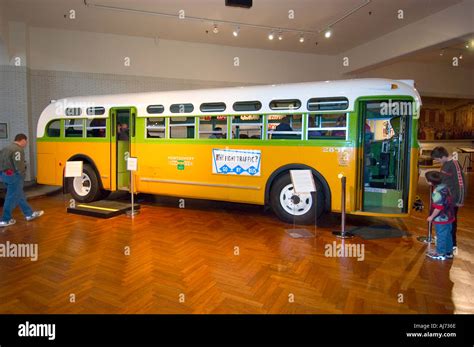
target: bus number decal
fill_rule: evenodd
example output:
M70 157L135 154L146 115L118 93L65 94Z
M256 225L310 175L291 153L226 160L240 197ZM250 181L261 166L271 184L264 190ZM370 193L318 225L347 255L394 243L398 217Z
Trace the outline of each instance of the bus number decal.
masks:
M177 168L177 170L183 171L187 167L193 166L194 157L188 156L168 156L168 164Z
M346 167L350 164L349 163L350 156L348 151L343 150L338 152L338 160L339 166L343 166Z
M216 174L226 174L254 176L260 176L261 154L261 150L247 150L213 149L212 172Z
M345 148L343 147L323 147L323 152L326 153L345 152Z
M346 148L342 147L323 147L322 151L324 152L322 153L337 153L339 166L343 166L346 167L349 165L350 155L349 151Z

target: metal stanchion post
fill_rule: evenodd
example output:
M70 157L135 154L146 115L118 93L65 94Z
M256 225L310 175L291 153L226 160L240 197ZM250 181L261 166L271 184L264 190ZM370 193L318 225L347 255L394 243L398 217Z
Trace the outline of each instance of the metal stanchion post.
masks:
M346 232L346 177L341 174L340 173L339 177L341 180L341 230L339 231L333 231L333 235L337 236L336 237L344 239L351 238L354 236L351 232Z
M428 227L428 235L426 236L421 236L417 237L417 239L420 243L421 242L429 244L433 243L434 241L432 237L432 222L429 222ZM430 184L430 188L429 207L429 212L427 213L431 214L432 210L432 196L433 188Z
M130 183L131 191L131 210L126 211L126 215L132 218L134 218L135 215L139 214L139 210L135 210L134 201L134 171L131 171L131 185Z

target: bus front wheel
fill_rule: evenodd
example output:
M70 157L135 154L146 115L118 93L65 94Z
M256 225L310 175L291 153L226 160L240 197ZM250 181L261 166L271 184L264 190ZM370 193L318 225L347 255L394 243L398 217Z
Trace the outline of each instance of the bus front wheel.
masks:
M102 192L100 188L99 180L95 171L92 166L88 164L84 164L83 169L83 173L81 177L68 178L68 190L76 201L83 202L90 202L98 200L102 198Z
M316 214L319 219L324 211L324 194L318 181L314 179L317 187L317 192L309 193L296 193L294 190L290 175L289 173L286 173L276 179L272 186L270 193L270 204L275 214L282 220L288 223L305 224L314 224L316 221Z

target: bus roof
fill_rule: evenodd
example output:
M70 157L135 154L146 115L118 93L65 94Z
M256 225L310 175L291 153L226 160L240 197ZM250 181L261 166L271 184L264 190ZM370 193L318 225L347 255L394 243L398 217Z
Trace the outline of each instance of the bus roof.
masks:
M81 108L81 116L67 116L67 118L93 118L108 117L109 109L115 107L136 107L138 117L152 116L157 117L166 115L183 116L210 115L214 114L227 115L254 114L296 113L314 112L308 109L308 100L315 98L347 98L347 108L342 112L353 112L356 98L370 96L410 96L414 98L417 108L421 106L421 100L412 80L397 80L372 78L368 79L358 79L297 83L270 85L220 88L177 91L171 91L88 96L66 98L53 101L44 109L39 119L37 129L37 137L43 137L46 125L52 120L66 118L65 108ZM302 103L299 108L280 110L269 108L272 100L292 100L297 99ZM258 101L262 104L258 111L234 111L233 104L240 101ZM224 111L216 112L202 112L199 107L204 103L223 103L227 106ZM195 107L192 112L184 113L171 113L170 106L178 104L191 104ZM148 114L147 107L151 105L161 105L165 108L163 114ZM87 115L86 109L90 107L102 107L106 110L103 115Z

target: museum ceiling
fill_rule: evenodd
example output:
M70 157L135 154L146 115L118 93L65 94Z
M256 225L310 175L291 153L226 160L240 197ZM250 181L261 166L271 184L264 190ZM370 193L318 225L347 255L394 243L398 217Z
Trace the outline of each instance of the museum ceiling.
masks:
M194 21L135 12L111 10L92 6L86 7L83 0L6 0L10 20L26 22L31 26L148 37L162 39L284 51L301 52L332 55L339 54L460 2L462 0L372 0L365 6L366 0L254 0L252 9L224 7L224 0L201 0L197 1L181 0L137 0L125 2L118 0L86 0L90 4L127 8L141 11L177 14L177 10L184 9L184 15L217 20L260 25L274 28L276 37L282 28L294 30L294 32L286 32L282 29L282 40L268 40L269 29L241 26L238 37L233 36L234 25L222 23L218 25L218 34L213 33L213 23L199 20ZM330 39L324 38L324 31L327 26L339 20L332 29L333 33ZM321 32L317 34L306 34L304 44L299 42L299 30ZM76 20L69 20L66 15L73 8L76 12ZM404 20L397 19L397 12L400 8L404 10ZM361 6L361 8L344 19L344 15ZM290 9L295 19L289 19Z

